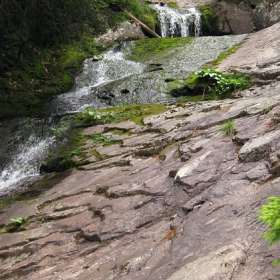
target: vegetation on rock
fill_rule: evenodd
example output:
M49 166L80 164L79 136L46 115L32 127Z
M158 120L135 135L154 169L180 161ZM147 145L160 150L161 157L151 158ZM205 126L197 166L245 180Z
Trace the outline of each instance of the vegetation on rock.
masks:
M162 104L134 104L120 107L99 109L98 111L91 108L89 108L75 116L74 123L75 126L68 132L69 141L62 146L61 146L42 163L40 169L40 173L45 173L60 172L86 164L86 154L84 146L88 140L91 140L94 145L102 144L104 147L116 142L113 136L106 136L101 133L98 133L94 135L81 135L81 127L86 127L101 124L125 121L129 120L134 122L139 125L143 125L143 118L152 115L160 114L168 110L166 106Z
M203 69L198 71L193 74L189 75L186 79L182 88L172 90L171 92L173 96L188 95L202 95L203 100L204 95L209 93L214 95L215 99L219 99L229 97L236 92L250 87L250 76L243 74L239 72L229 73L222 73L221 71L214 69Z
M25 224L26 220L24 218L20 217L18 218L11 218L11 223L0 225L0 233L10 232L14 232L19 231L21 230L21 226L23 226Z
M270 202L266 205L262 205L262 209L257 212L262 215L259 217L259 221L263 221L269 228L263 238L268 241L268 245L271 245L276 243L279 242L280 238L280 198L278 197L267 197ZM273 267L274 266L280 263L280 259L279 259L272 263Z
M88 126L92 125L124 121L129 120L133 121L139 125L143 125L142 120L146 117L150 115L163 113L163 112L167 111L167 107L162 104L132 104L134 105L120 106L122 107L107 108L96 110L89 108L81 113L77 114L75 121L76 125L81 126Z
M177 3L175 2L168 2L167 4L170 8L177 9L178 7Z
M225 135L229 136L233 136L234 132L234 121L232 120L227 120L225 124L222 127L222 131Z
M38 114L42 108L42 101L52 95L67 91L74 85L74 77L81 67L81 61L93 54L98 54L103 47L93 39L96 35L106 31L110 27L115 26L129 17L119 8L122 7L129 11L139 18L148 25L155 25L154 12L150 7L145 5L139 0L114 0L56 1L52 0L36 1L3 0L0 4L0 24L1 28L0 37L0 117L15 115Z
M161 39L156 38L148 39L150 40L144 39L138 40L134 42L134 46L132 50L131 57L131 59L138 61L145 61L145 62L155 57L155 56L174 48L178 47L183 46L192 42L194 38L187 37L179 37L175 38L159 38Z
M218 19L217 15L215 11L211 6L205 4L197 7L201 12L201 17L202 31L204 36L211 35L220 35L220 33L218 23Z

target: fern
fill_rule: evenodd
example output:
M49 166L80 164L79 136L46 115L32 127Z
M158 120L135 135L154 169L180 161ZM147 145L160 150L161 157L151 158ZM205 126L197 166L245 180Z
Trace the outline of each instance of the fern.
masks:
M268 245L271 245L277 243L280 239L280 198L276 197L267 197L270 202L266 205L262 205L262 209L257 212L262 215L259 217L259 221L263 221L269 228L266 232L266 233L263 237L263 239L268 240ZM280 263L280 259L279 259L272 263L272 267Z

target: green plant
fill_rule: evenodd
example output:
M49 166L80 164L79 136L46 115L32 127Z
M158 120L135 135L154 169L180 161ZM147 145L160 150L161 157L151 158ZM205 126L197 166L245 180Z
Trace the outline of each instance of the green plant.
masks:
M110 137L107 137L102 134L103 133L99 133L94 135L92 140L95 145L100 144L107 145L111 143L113 140L114 142L114 138L111 134Z
M142 120L146 117L150 115L159 114L167 111L167 107L162 104L134 104L118 107L110 108L110 110L104 108L97 111L90 108L76 116L75 122L82 125L88 125L108 123L115 122L119 122L123 121L130 120L140 125L143 125Z
M280 198L276 197L267 197L270 202L266 205L262 205L262 209L257 212L262 215L259 217L259 221L263 221L269 228L266 232L266 233L263 237L263 239L268 240L268 245L271 245L277 243L280 239ZM280 258L272 263L272 266L275 266L280 263Z
M229 136L233 136L234 132L234 121L232 120L227 120L225 124L223 125L222 130L223 133Z
M25 219L21 217L14 219L12 218L10 219L12 223L14 223L18 225L22 225L25 221Z
M89 124L110 123L116 120L116 118L115 114L111 111L110 111L103 113L98 112L98 111L91 108L87 108L86 110L81 113L77 115L76 122L81 121L82 123Z
M225 74L218 70L214 69L203 69L196 72L195 75L206 84L203 95L206 91L212 91L216 94L217 94L222 98L227 97L233 93L239 90L245 89L250 87L249 78L249 76L243 74L238 72L229 74Z

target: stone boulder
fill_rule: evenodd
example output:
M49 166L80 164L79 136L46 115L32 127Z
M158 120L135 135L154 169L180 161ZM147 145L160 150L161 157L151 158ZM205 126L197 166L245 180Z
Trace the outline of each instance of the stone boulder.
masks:
M213 8L216 12L218 19L219 31L224 34L243 34L250 33L253 28L252 20L253 11L251 7L247 4L243 2L237 5L234 5L225 1L215 3Z
M278 22L280 22L280 2L276 1L263 1L254 9L253 14L253 19L254 25L257 30L260 30L268 27Z
M139 24L133 23L128 22L130 21L124 21L126 22L121 23L119 27L116 30L110 29L104 34L96 38L96 40L105 45L107 44L111 44L117 41L134 40L136 39L145 38L145 36Z

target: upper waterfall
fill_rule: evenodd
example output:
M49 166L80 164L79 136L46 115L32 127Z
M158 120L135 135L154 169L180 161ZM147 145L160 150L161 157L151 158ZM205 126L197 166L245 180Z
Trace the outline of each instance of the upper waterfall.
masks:
M162 37L186 37L193 36L197 37L201 35L201 16L200 11L194 8L187 8L173 9L164 4L164 6L158 5L151 5L151 7L155 9L158 13L159 20L160 24L161 34Z

